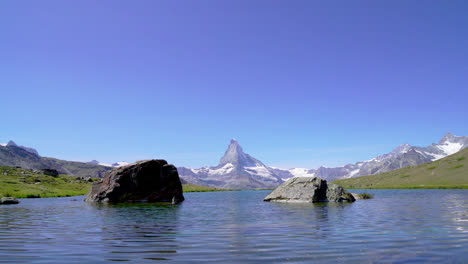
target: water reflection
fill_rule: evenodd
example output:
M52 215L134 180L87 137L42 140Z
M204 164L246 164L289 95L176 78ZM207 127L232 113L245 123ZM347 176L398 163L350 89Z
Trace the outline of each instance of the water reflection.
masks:
M141 258L151 260L169 260L171 254L176 254L178 246L175 238L178 231L178 216L181 206L164 203L155 203L151 204L137 203L130 204L89 204L94 207L99 215L100 223L95 224L103 227L99 235L101 240L105 246L103 249L111 255L105 260L120 261L130 261L134 255L139 255Z
M268 203L262 201L269 191L251 191L186 194L186 202L177 205L161 204L143 204L93 205L67 198L23 199L19 205L0 207L0 263L27 262L42 263L106 263L110 261L128 261L132 263L151 263L159 260L169 263L263 263L268 262L321 263L340 262L345 263L404 262L464 262L468 246L468 190L374 190L375 199L342 204L298 204Z

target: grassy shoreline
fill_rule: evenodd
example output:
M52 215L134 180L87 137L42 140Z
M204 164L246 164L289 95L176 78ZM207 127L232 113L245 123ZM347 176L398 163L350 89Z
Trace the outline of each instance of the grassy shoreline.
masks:
M468 147L454 154L432 162L403 168L379 174L345 179L335 180L333 183L340 185L347 189L434 189L468 189L468 156Z
M188 184L183 184L182 187L183 187L183 191L184 193L193 192L210 192L227 191L237 191L234 189L224 189L211 187L207 187L198 185Z
M462 186L384 186L368 187L370 186L362 187L351 187L343 186L344 188L353 190L354 189L359 189L363 190L368 189L468 189L468 186L464 186L466 185Z
M5 197L10 196L18 198L36 198L59 197L65 197L86 195L90 189L93 183L86 181L79 177L64 175L59 175L56 177L51 176L25 169L19 168L0 166L0 197ZM183 184L183 192L203 192L226 191L235 191L231 189L222 189L189 184ZM95 177L94 181L100 180Z
M0 169L0 197L11 196L18 198L35 198L58 197L65 197L83 195L87 193L92 186L92 182L88 182L81 178L75 176L59 175L55 177L36 172L29 170L18 168L6 167L2 166Z

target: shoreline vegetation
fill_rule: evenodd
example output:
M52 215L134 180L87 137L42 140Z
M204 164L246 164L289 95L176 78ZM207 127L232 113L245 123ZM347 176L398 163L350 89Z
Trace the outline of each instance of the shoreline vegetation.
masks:
M226 191L238 191L235 189L225 189L210 187L203 186L190 184L182 184L183 190L184 193L189 192L207 192Z
M342 186L347 189L356 190L378 189L468 189L468 185L454 186L377 186L355 187L357 186L351 187L347 187L346 185ZM339 182L335 184L340 184Z
M34 171L26 169L0 166L0 197L33 198L62 197L68 197L73 196L86 195L90 189L93 183L100 180L99 178L87 178L65 175L52 176L46 175L41 172ZM184 192L203 192L226 191L235 191L232 189L222 189L189 184L183 184L182 187Z
M98 178L87 178L65 175L51 176L35 171L19 168L0 166L0 197L33 198L60 197L68 197L73 196L86 195L94 182L101 180ZM435 185L425 184L401 186L391 185L379 185L364 181L370 177L380 176L376 175L333 181L347 189L443 189L468 189L468 184L459 184ZM236 191L238 189L225 189L189 184L183 184L183 193L194 192ZM435 170L433 165L429 164L424 164L416 167L423 167L433 171ZM465 161L459 157L451 157L458 162ZM393 173L398 175L399 170L383 174ZM415 167L400 169L403 170L408 170Z
M333 183L340 185L347 189L468 189L468 156L468 147L458 152L436 161L394 170L387 172L374 175L358 177L346 179L335 180Z

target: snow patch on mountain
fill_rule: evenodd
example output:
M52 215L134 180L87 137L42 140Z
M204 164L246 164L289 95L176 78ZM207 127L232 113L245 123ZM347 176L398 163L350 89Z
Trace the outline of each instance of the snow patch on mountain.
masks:
M219 174L227 174L231 172L234 168L234 165L230 163L226 163L225 165L220 168L216 169L211 169L207 168L203 169L211 176Z
M277 177L274 176L273 173L270 172L267 167L263 166L257 166L253 167L245 167L244 169L253 176L255 176L267 178L274 180L277 180Z
M447 141L445 144L439 145L436 147L438 148L444 152L447 156L450 155L451 155L461 150L463 146L464 145L460 143L450 142Z
M123 161L114 163L113 164L105 163L100 162L96 160L92 160L92 161L86 163L97 165L108 167L112 167L115 168L128 165L131 164L131 163Z
M357 169L352 171L349 173L350 174L346 176L346 178L350 178L358 174L360 170L361 169Z
M294 169L289 169L289 172L295 177L313 177L314 175L314 173L310 173L310 169L304 168L292 168Z
M118 162L111 164L113 167L119 167L124 166L132 164L130 163L125 161L121 161L119 162Z

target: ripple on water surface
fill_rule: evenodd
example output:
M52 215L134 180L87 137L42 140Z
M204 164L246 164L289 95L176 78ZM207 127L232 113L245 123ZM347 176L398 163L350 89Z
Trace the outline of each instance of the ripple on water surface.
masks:
M171 263L197 262L202 263L260 263L266 261L276 263L299 263L322 262L326 263L419 262L464 262L468 252L468 190L371 190L376 198L369 200L360 200L351 204L299 204L267 203L262 201L269 191L248 191L201 193L187 193L185 202L178 205L144 204L104 205L92 205L67 198L23 199L19 205L0 206L0 263L96 263L114 261L127 261L138 263L161 261Z

